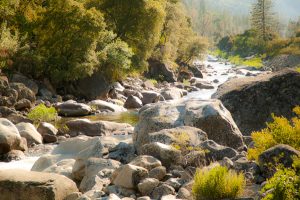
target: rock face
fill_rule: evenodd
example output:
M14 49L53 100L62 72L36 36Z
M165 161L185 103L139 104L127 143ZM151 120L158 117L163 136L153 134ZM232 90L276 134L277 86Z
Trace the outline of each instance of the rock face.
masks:
M82 134L82 135L93 136L116 135L122 135L126 134L131 133L133 132L133 128L131 125L124 123L120 123L104 121L91 121L87 119L77 119L66 122L66 126L67 126L69 130L69 134L74 137L75 136Z
M255 77L239 79L233 79L222 85L213 97L220 99L224 105L231 113L236 123L241 131L244 135L249 135L254 131L260 130L266 126L265 122L272 121L271 112L278 116L283 116L289 118L293 116L292 110L295 106L300 105L300 73L289 69L272 74L262 75Z
M243 145L243 140L242 135L232 118L230 113L226 109L219 100L210 100L206 101L200 100L190 100L186 101L182 100L174 103L161 103L143 108L140 112L139 122L135 128L135 131L133 137L133 141L140 147L147 142L148 133L156 132L164 129L168 129L181 126L189 126L196 127L207 133L208 138L222 145L231 147L236 149ZM137 148L138 152L139 148Z
M56 107L57 110L59 115L63 116L74 117L81 116L85 116L90 114L92 110L90 106L87 105L82 103L78 103L74 101L71 100L66 102L57 104Z
M0 173L0 194L1 192L0 200L36 200L62 200L72 193L78 192L76 185L73 181L63 176L55 174L51 174L38 172L31 172L19 170L2 170Z
M149 60L149 70L147 74L145 75L151 78L161 79L168 82L176 82L176 77L173 71L171 69L173 68L167 63L161 63L160 61L154 60Z
M21 143L21 137L16 126L9 121L9 120L2 118L0 118L0 155L3 154L7 153L12 150L16 149L17 150L22 150Z
M266 178L269 178L277 171L271 168L274 168L276 164L281 164L285 167L291 167L293 163L293 156L297 156L300 157L300 152L293 148L287 145L283 145L281 144L273 147L265 151L260 155L259 156L259 163L261 170ZM272 166L273 164L273 167L269 167Z

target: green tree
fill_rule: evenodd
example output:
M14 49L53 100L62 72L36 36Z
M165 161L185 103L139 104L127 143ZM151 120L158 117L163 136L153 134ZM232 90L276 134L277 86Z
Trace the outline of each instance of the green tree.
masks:
M274 30L273 29L275 22L275 15L273 11L272 12L273 4L272 0L257 0L253 5L251 13L251 23L252 29L256 31L258 35L259 38L266 42L271 39L269 37Z

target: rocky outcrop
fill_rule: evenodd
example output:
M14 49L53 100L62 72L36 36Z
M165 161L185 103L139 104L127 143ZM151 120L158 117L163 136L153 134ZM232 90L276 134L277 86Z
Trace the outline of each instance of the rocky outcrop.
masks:
M265 74L255 77L239 79L233 79L220 86L217 92L212 97L220 99L226 108L231 112L232 116L240 130L245 135L250 135L253 131L257 131L266 127L266 122L272 121L271 113L273 113L278 116L283 116L289 118L293 117L292 109L296 106L300 104L300 73L290 69L270 74Z
M270 60L265 64L264 69L267 70L277 71L281 70L285 68L289 68L298 67L296 66L300 65L300 56L298 55L278 55Z
M169 63L163 63L157 60L150 60L148 61L149 65L149 70L146 74L147 77L152 78L158 79L163 81L172 82L176 82L176 78L175 74L172 70L172 68Z
M31 172L20 170L0 170L0 200L36 200L63 200L69 195L75 192L78 192L76 185L73 181L64 176L53 174L37 172Z
M208 139L213 140L219 144L237 149L238 148L243 145L243 140L242 135L232 118L230 113L222 104L219 100L210 100L206 101L200 100L190 100L186 101L182 100L177 102L167 103L160 103L140 109L139 122L135 128L135 132L133 136L133 141L141 147L147 139L148 134L150 133L159 131L163 129L168 129L181 126L190 126L198 128L207 133Z
M133 128L131 125L124 123L120 123L105 121L91 121L87 119L76 119L67 122L66 125L68 128L68 133L72 136L74 137L78 135L96 136L113 135L121 135L128 134L133 132Z

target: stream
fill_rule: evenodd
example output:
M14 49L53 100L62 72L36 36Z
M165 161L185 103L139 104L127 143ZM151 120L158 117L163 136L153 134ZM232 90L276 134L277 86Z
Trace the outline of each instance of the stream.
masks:
M206 100L211 99L211 97L217 90L219 85L223 84L231 78L236 77L240 78L245 77L245 74L238 74L233 65L222 63L224 62L218 62L213 56L208 56L208 58L206 61L202 62L199 61L194 64L198 65L203 64L208 67L203 71L203 80L210 82L214 85L214 89L204 89L194 92L189 93L189 94L183 98L187 100L190 99L197 99ZM137 111L126 111L128 112L113 114L97 115L85 117L93 121L98 120L103 120L116 122L123 123L128 123L134 125L137 123L138 115ZM0 162L0 170L9 169L21 169L30 171L32 167L35 162L41 155L28 155L24 159L17 161L12 161L8 163ZM261 73L261 71L251 71L252 74L257 74ZM69 120L72 118L67 118L65 120Z

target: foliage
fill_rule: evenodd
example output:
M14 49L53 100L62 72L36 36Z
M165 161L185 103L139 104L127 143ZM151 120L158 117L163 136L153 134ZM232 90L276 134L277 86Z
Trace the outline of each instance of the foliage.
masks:
M18 51L19 47L19 36L18 32L12 33L12 31L7 27L7 23L5 22L1 25L0 36L0 68L7 67L11 66L13 62L12 59L13 55Z
M254 142L254 148L250 148L248 151L248 158L258 160L258 156L264 151L278 144L286 144L291 146L299 150L300 148L300 111L300 107L297 107L293 110L297 116L290 121L286 118L282 117L278 117L273 115L273 122L267 124L267 128L257 132L252 133L252 137Z
M181 62L188 63L194 59L199 58L205 53L207 48L208 48L208 43L204 38L198 37L196 37L192 39L185 44L182 49L179 53L179 58L178 58Z
M267 184L263 187L262 192L267 192L267 195L262 199L265 200L295 200L300 199L300 170L299 166L300 162L300 158L295 158L294 163L294 167L289 169L285 168L279 169L271 179L267 181Z
M195 175L193 189L192 187L193 194L196 200L214 200L230 198L228 199L234 199L240 195L243 191L245 184L245 180L243 174L238 174L233 171L229 171L226 167L218 166L208 171L208 170L204 169L198 169Z
M47 107L43 104L39 104L39 105L33 108L28 114L28 118L34 122L34 124L38 124L41 122L52 122L56 120L57 120L58 115L56 109L53 107Z

